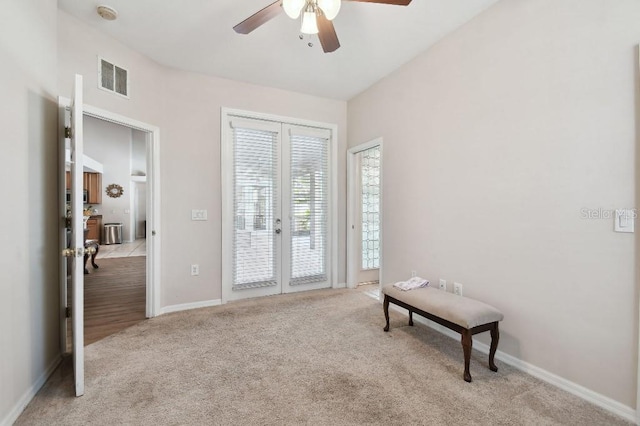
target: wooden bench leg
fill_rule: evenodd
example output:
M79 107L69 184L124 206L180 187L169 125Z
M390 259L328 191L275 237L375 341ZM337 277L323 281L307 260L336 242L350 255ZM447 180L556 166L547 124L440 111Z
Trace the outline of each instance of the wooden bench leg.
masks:
M471 382L472 380L470 373L470 361L472 346L472 336L470 330L466 330L462 332L462 337L461 342L463 347L464 357L464 380L467 382Z
M491 337L491 341L489 357L489 367L491 371L497 372L498 370L497 366L495 365L494 358L498 346L499 338L499 333L498 322L493 323L493 327L490 331Z
M413 311L409 311L409 326L413 326L414 325L413 320L413 315L412 317Z
M385 295L383 304L383 308L386 322L386 326L384 327L384 331L387 332L389 331L389 299L387 295Z

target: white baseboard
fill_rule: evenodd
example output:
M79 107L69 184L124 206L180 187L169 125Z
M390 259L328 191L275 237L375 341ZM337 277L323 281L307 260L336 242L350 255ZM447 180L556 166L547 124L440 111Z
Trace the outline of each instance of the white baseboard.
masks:
M165 306L160 309L159 315L170 313L200 308L207 307L217 306L222 304L221 299L217 299L211 300L189 303L174 305Z
M498 349L495 356L496 359L515 368L568 392L600 407L610 412L634 423L638 421L636 410L610 398L568 380L548 371L503 352ZM414 322L418 322L456 340L460 340L460 334L416 314L413 316ZM473 348L485 354L489 353L490 348L487 344L474 340L473 344ZM392 304L390 306L393 310L404 313L408 315L408 311L405 309Z
M345 288L347 287L346 283L338 283L334 285L333 288Z
M0 421L0 426L8 426L13 424L18 418L32 399L59 365L63 358L58 354L47 368L36 380L32 385L22 396L14 406L12 410Z

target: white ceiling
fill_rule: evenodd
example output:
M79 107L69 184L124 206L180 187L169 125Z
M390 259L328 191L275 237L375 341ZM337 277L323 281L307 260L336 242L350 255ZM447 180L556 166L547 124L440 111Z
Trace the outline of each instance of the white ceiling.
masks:
M290 19L283 13L248 35L235 34L233 26L272 2L271 0L106 0L102 3L84 0L59 0L59 7L74 16L166 66L247 82L335 99L348 100L414 57L497 1L493 0L415 0L407 7L380 4L343 1L341 12L333 22L342 47L335 52L324 54L317 38L299 40L299 21ZM120 13L117 21L105 21L96 14L96 7L99 3L111 6ZM311 48L306 45L310 40L315 45Z

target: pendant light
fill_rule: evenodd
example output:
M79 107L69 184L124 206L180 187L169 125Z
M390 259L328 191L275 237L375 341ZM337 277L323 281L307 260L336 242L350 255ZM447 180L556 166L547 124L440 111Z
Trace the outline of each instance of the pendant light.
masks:
M282 6L286 14L293 19L297 19L303 11L303 18L301 32L305 34L318 34L316 16L317 8L319 8L328 20L332 20L336 17L340 10L341 4L341 0L282 0Z
M341 4L341 0L317 0L317 4L323 12L325 16L328 20L332 20L336 17L340 10Z
M285 12L289 17L293 19L297 19L300 15L300 14L306 3L306 0L283 0L282 5Z
M319 30L318 29L315 9L310 5L308 5L304 12L302 20L301 33L310 35L314 34L318 34Z

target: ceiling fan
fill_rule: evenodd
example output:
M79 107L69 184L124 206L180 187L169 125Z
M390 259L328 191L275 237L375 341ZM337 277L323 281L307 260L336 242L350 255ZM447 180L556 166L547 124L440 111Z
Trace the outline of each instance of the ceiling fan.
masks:
M259 27L280 14L283 9L291 19L296 19L302 14L301 34L317 34L325 54L337 50L340 46L332 21L339 12L342 0L277 0L233 27L236 32L242 34L248 34ZM410 4L412 0L343 0L362 2L406 6Z

